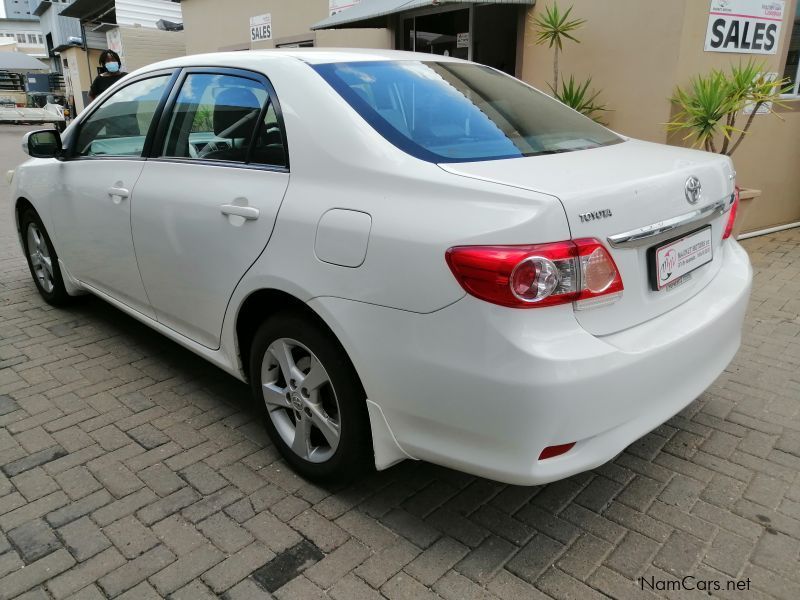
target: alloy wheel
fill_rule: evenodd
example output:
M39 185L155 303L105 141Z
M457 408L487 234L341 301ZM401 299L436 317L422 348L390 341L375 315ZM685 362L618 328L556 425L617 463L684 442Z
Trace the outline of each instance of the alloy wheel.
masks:
M339 405L335 390L327 372L317 356L305 345L291 338L278 338L269 345L262 362L261 377L263 398L271 420L282 440L298 456L310 462L321 463L331 458L339 445L341 427Z
M35 276L43 290L48 293L52 292L54 288L54 275L52 262L44 236L35 223L29 223L27 230L27 249Z

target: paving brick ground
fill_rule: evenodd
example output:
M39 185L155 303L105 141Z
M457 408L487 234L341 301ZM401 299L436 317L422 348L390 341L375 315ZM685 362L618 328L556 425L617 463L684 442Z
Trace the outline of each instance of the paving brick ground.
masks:
M404 598L468 599L700 597L700 593L663 589L688 574L687 583L720 582L722 597L800 599L800 229L745 241L758 273L742 348L728 370L690 407L603 467L548 486L528 488L507 486L425 464L407 463L348 487L325 489L298 479L277 456L247 404L248 388L105 304L91 297L66 310L51 309L36 293L15 238L8 203L0 202L0 598L215 598L335 599ZM20 128L0 128L0 171L18 163ZM749 585L749 591L725 591L728 581ZM641 576L661 589L642 591Z

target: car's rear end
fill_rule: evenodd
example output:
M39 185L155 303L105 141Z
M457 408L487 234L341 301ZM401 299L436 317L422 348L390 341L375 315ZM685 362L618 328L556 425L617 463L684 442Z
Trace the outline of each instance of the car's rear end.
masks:
M473 64L412 62L324 65L316 69L385 138L406 153L439 166L458 187L471 180L549 197L563 212L569 235L555 238L538 230L521 242L517 226L511 235L476 236L442 248L440 257L466 294L462 299L425 316L366 306L342 318L358 343L372 349L364 384L371 398L379 403L400 446L410 455L512 483L546 483L601 464L692 402L719 376L737 351L752 277L747 255L729 235L737 205L731 160L716 155L624 139L509 77ZM518 221L509 213L509 233Z

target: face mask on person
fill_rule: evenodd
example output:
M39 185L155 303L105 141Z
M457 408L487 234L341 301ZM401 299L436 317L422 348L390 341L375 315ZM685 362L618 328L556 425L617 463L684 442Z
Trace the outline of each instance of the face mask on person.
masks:
M120 64L117 62L107 62L106 64L105 62L105 67L106 71L110 73L114 73L118 72L120 68Z

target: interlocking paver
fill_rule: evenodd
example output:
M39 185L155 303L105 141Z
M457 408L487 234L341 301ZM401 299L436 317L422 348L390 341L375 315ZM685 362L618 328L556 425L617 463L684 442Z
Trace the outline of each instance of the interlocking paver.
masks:
M27 522L9 531L8 539L18 551L27 564L32 563L58 549L62 546L52 529L43 520L38 519Z
M750 598L800 598L800 300L800 228L746 240L756 276L740 352L719 380L676 417L638 441L607 465L544 487L510 486L412 461L346 486L317 486L302 480L282 460L247 401L248 388L100 301L88 296L61 310L47 306L37 295L18 245L8 202L0 202L0 598L159 598L310 598L325 595L336 600L439 597L447 599L591 598L605 595L626 600L673 596L641 589L636 577L751 580ZM17 145L23 127L0 126L0 155L8 169L23 158Z
M83 517L59 529L59 534L63 540L66 547L78 561L83 561L108 548L112 544L109 540L97 526L87 517Z

